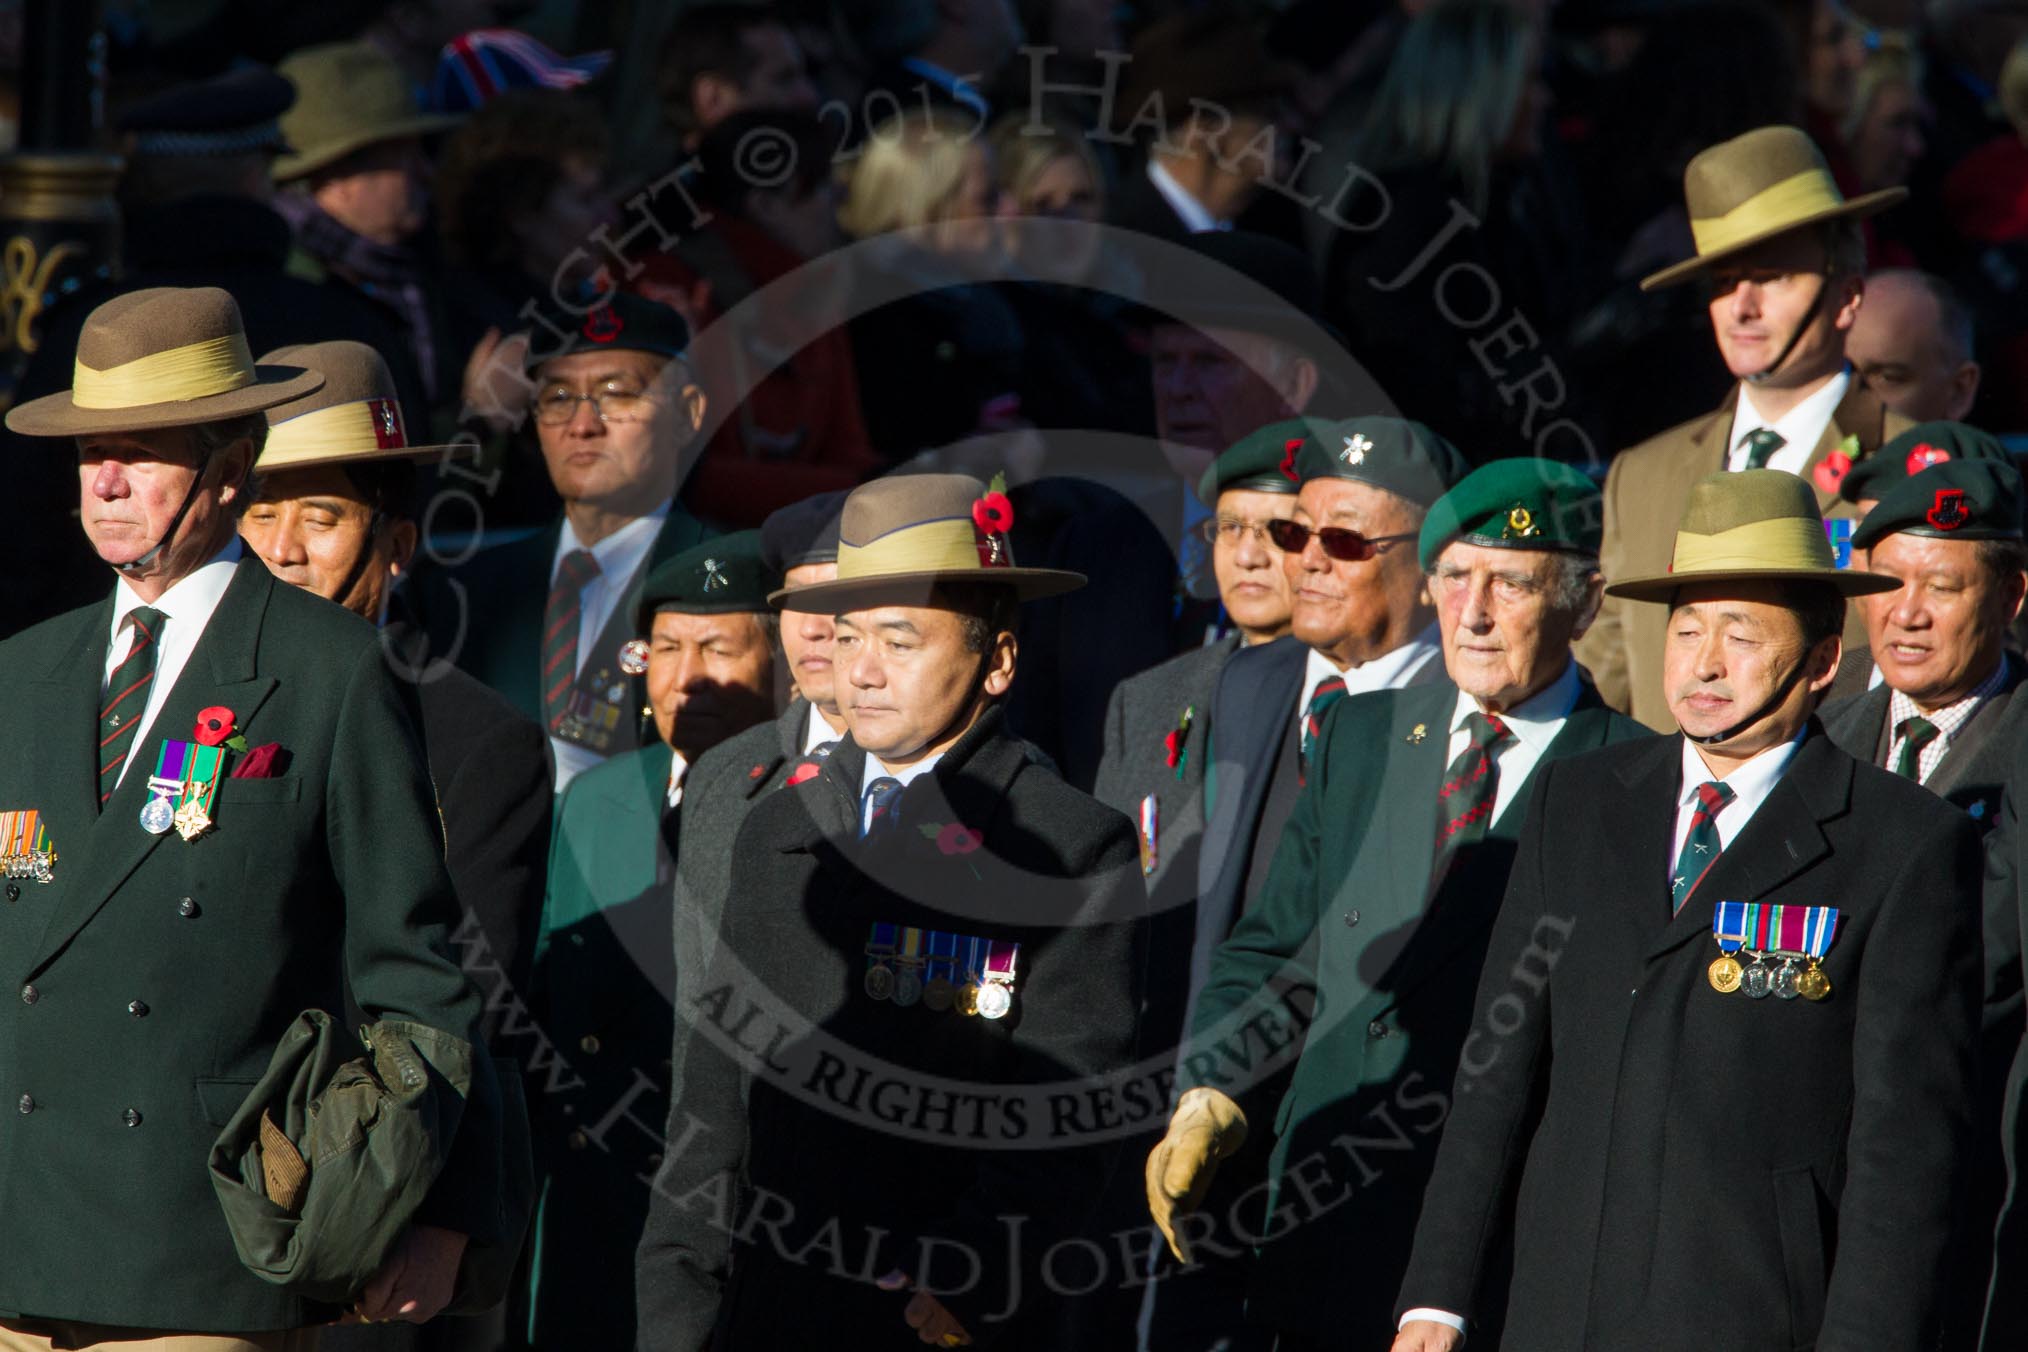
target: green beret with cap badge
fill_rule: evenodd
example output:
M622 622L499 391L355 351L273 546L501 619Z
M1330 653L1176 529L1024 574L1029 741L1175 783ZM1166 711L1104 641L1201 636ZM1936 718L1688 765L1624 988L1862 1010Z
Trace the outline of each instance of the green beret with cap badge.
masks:
M1196 496L1206 506L1215 508L1218 496L1226 490L1248 490L1294 495L1299 488L1295 459L1311 427L1303 419L1288 419L1265 426L1240 439L1218 456L1199 479Z
M1336 478L1360 482L1394 493L1426 510L1468 474L1469 466L1455 446L1422 423L1393 417L1372 416L1335 420L1304 420L1308 434L1296 457L1295 468L1302 484L1318 478Z
M1522 549L1566 551L1596 556L1602 540L1602 497L1592 478L1569 464L1533 457L1518 457L1494 461L1470 473L1435 504L1426 517L1419 537L1419 559L1427 573L1448 543L1461 538L1471 544Z
M1908 534L1944 539L1983 540L2022 539L2022 475L2011 465L1980 458L1937 463L1882 490L1879 500L1853 533L1854 547L1869 548L1890 534Z
M770 613L768 594L781 586L781 572L770 568L764 558L759 530L747 530L709 539L657 565L649 575L636 611L636 630L644 635L650 632L655 614L668 611L691 614Z

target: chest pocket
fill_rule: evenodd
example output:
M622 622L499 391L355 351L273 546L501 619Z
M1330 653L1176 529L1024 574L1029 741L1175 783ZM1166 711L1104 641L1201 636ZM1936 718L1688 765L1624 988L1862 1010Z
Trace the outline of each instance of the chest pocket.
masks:
M297 775L283 775L266 778L228 778L220 782L218 788L217 803L221 810L234 804L293 803L301 798L301 777Z

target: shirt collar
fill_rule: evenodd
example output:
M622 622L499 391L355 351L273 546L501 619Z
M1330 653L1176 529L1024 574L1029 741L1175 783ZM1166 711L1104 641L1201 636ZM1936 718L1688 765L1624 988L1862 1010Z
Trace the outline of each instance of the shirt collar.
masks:
M1230 230L1231 223L1217 218L1169 173L1157 159L1149 158L1146 167L1147 176L1158 192L1176 213L1188 230L1192 233Z
M171 585L152 603L142 601L123 574L116 583L111 632L116 637L130 612L137 607L150 604L170 620L208 617L222 598L243 553L241 537L235 532L224 546L202 565Z
M895 779L905 788L915 780L932 771L945 753L938 752L904 768L894 769L887 767L870 753L866 755L860 790L862 799L867 788L878 778L887 777Z
M1498 716L1519 741L1539 752L1545 750L1573 709L1580 692L1580 683L1575 661L1568 661L1560 675L1542 690ZM1460 690L1450 727L1453 734L1461 729L1471 713L1480 712L1480 706L1472 696Z
M666 799L668 806L673 807L680 805L683 784L689 767L686 757L671 748L671 764L666 789Z
M1723 781L1734 791L1735 800L1748 800L1756 805L1768 795L1792 761L1806 733L1806 729L1786 743L1765 749L1731 772ZM1696 800L1698 787L1713 780L1713 775L1700 756L1694 743L1686 737L1682 739L1682 769L1683 781L1679 794L1679 807L1687 807Z
M599 565L601 577L617 575L622 578L630 577L652 547L671 511L671 504L665 503L646 515L629 522L591 547L583 545L568 518L564 518L552 564L552 576L563 558L573 550L588 549Z
M2000 692L2005 683L2006 663L2003 657L1986 679L1960 700L1928 712L1921 711L1909 696L1897 690L1891 693L1889 715L1890 731L1896 730L1905 719L1920 716L1935 726L1946 740L1955 735L1981 703Z
M1805 446L1812 451L1850 387L1852 370L1849 364L1777 420L1770 422L1763 418L1753 404L1749 385L1743 380L1740 385L1731 433L1731 449L1737 449L1752 431L1768 428L1782 435L1786 446Z
M814 705L807 705L805 711L806 718L801 750L803 755L809 755L820 747L834 745L842 735L833 731Z

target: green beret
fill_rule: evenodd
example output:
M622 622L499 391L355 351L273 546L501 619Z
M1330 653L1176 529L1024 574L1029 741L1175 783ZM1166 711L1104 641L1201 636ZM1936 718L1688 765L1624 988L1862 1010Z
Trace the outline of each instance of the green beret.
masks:
M1871 456L1851 468L1839 484L1840 497L1849 502L1881 498L1891 486L1935 464L1968 460L2012 463L2012 457L1996 437L1963 423L1939 420L1919 423L1886 442Z
M1470 544L1536 550L1555 550L1597 555L1602 539L1602 495L1590 476L1565 463L1530 457L1497 460L1470 473L1430 508L1419 537L1419 558L1425 573L1434 567L1438 554L1454 539L1462 538Z
M1854 547L1868 548L1890 534L1900 533L1946 539L1982 540L2022 538L2022 477L2011 465L1982 459L1941 462L1886 487L1853 536Z
M1308 434L1294 464L1301 484L1320 478L1336 478L1362 482L1394 493L1427 510L1467 474L1469 467L1460 452L1444 438L1419 422L1373 415L1336 421L1310 420L1305 423Z
M1295 495L1299 488L1294 459L1310 429L1308 424L1299 418L1270 424L1242 438L1217 457L1200 478L1196 494L1204 505L1215 508L1218 495L1230 488Z
M655 614L665 611L693 614L771 613L767 595L781 586L781 575L764 561L759 530L747 530L709 539L657 565L650 573L636 611L636 632L644 636L650 632Z

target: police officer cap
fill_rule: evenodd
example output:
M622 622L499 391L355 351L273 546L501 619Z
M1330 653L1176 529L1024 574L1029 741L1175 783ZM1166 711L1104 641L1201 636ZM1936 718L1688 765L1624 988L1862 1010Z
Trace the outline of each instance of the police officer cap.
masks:
M2011 465L1989 460L1954 460L1934 465L1883 490L1877 503L1854 532L1853 545L1867 549L1890 534L1900 533L1946 539L1980 540L2022 539L2022 476Z
M837 562L841 517L847 491L841 490L816 495L777 509L766 518L760 528L762 557L770 571L784 573L793 567Z
M1470 473L1433 506L1426 518L1419 539L1419 559L1425 572L1433 568L1439 554L1452 541L1460 538L1471 544L1522 549L1564 551L1596 556L1602 540L1602 497L1592 478L1566 463L1531 457L1517 457L1495 461Z
M1420 422L1391 417L1371 416L1332 421L1316 420L1306 422L1308 433L1294 464L1301 484L1320 478L1338 478L1365 483L1394 493L1427 510L1467 475L1469 467L1461 453L1447 440Z
M779 571L771 569L762 557L761 531L747 530L709 539L656 566L649 575L636 614L637 633L649 634L655 615L666 611L689 614L772 613L767 596L782 585Z
M199 82L178 85L127 107L118 118L118 128L132 136L135 153L147 155L212 156L264 151L279 153L287 148L277 120L295 101L295 88L286 78L262 66L248 66Z
M686 322L674 308L628 293L616 291L610 298L590 307L545 306L530 327L526 367L532 374L546 361L580 352L618 350L644 351L670 357L685 353L691 336Z
M1295 460L1310 428L1302 419L1292 419L1270 424L1242 438L1217 457L1200 478L1196 494L1206 506L1215 507L1219 495L1229 489L1295 494L1299 488Z
M1917 424L1883 444L1875 454L1851 468L1839 485L1840 497L1849 502L1880 498L1891 485L1934 465L1951 461L1978 460L2012 463L2012 457L1998 439L1979 429L1960 422L1938 420Z

